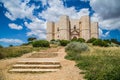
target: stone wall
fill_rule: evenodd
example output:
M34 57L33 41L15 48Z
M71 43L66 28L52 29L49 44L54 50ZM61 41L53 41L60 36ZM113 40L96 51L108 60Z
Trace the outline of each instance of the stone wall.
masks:
M90 21L90 17L88 16L83 16L79 19L69 19L69 17L64 15L65 16L61 16L58 22L52 23L54 22L47 22L47 40L49 41L53 39L57 39L55 40L59 39L62 40L62 39L66 40L70 40L76 35L73 35L74 33L79 32L78 33L80 34L75 37L79 38L83 38L87 41L89 39L93 37L96 38L100 37L98 35L98 23L96 22L92 22ZM77 29L75 30L76 32L74 32L73 33L72 35L72 32L73 31L74 31L74 30L75 27Z
M98 22L91 22L91 38L94 37L94 38L98 38Z
M82 16L80 20L81 22L81 27L80 25L81 30L80 28L81 32L80 30L81 36L81 38L84 38L86 40L90 39L90 20L89 16Z
M54 32L54 22L47 22L47 40L49 41L56 38L53 36L55 35Z

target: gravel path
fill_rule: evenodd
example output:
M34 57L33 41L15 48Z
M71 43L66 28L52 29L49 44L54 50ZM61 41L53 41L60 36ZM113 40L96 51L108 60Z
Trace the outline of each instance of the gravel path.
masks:
M64 50L64 48L61 48L60 50L59 48L58 55L59 56L55 57L58 61L59 59L62 66L61 70L56 72L42 73L7 73L7 71L4 72L6 72L5 77L6 75L6 80L84 80L83 77L83 75L79 74L80 70L76 67L75 66L75 62L73 61L68 60L64 59L64 57L66 54ZM15 60L19 60L22 58L17 58L19 59L13 59L6 62L10 62L10 63Z

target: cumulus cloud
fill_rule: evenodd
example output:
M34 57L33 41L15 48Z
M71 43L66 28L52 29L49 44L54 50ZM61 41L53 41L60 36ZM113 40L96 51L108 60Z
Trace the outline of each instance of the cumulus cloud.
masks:
M2 38L1 37L0 42L12 44L20 44L24 43L22 40L18 39L12 39Z
M27 3L29 3L30 0L24 0L24 3L22 0L18 0L14 1L15 0L8 0L10 1L6 0L2 0L0 1L4 3L4 7L7 9L7 13L6 11L5 16L9 18L11 20L16 20L18 18L22 19L26 18L30 19L33 18L33 10L36 8L35 5L28 6Z
M103 33L102 29L99 28L99 37L101 38L105 38L109 36L110 31L108 31L105 33Z
M91 19L94 21L99 21L99 26L100 24L101 29L111 30L115 30L116 29L120 30L120 4L119 6L120 0L103 0L105 1L101 0L90 0L90 4L92 8L95 12L92 17Z
M61 15L67 15L72 18L79 18L84 15L89 15L89 9L87 8L81 9L80 11L76 11L75 8L76 7L71 7L69 8L65 7L62 1L63 0L50 0L43 2L43 0L39 0L37 1L42 1L42 4L46 5L48 2L49 7L47 7L47 9L42 11L42 12L39 13L39 18L43 17L41 18L45 19L46 21L45 21L41 20L36 17L37 18L32 19L32 22L29 23L27 22L24 23L27 28L31 30L31 31L26 34L29 36L33 36L37 35L39 38L44 39L46 38L46 22L47 21L57 21Z
M78 11L74 8L76 7L65 7L62 0L35 0L33 1L38 1L42 2L42 5L47 7L45 8L47 9L42 9L44 10L37 15L34 15L34 10L39 8L41 7L34 5L36 4L29 4L30 0L16 0L18 1L11 0L7 1L9 0L1 0L1 1L4 5L4 7L8 10L5 12L5 16L9 18L9 19L13 21L17 19L27 19L31 21L32 22L29 22L25 21L24 24L30 31L26 33L28 37L29 36L35 36L42 39L46 38L46 21L57 21L61 15L66 15L70 17L71 18L75 19L75 18L77 19L84 15L89 15L89 13L90 13L88 8L84 8ZM9 26L10 28L19 30L22 29L22 26L15 24L9 24ZM48 5L50 6L47 6ZM44 19L41 19L42 18Z
M26 34L28 35L26 36L38 36L38 38L43 39L47 38L46 37L46 22L37 18L36 18L34 19L33 20L33 21L29 23L28 22L24 22L25 26L29 29L32 30Z
M70 17L71 18L75 18L75 19L79 18L84 15L89 15L89 9L88 8L84 8L79 11L76 10L75 7L68 7L70 8L65 7L62 1L63 0L48 0L48 3L49 7L44 11L41 12L43 13L39 13L39 16L47 20L48 21L57 21L61 15L66 15Z
M10 23L9 26L12 30L13 29L19 30L23 29L23 27L19 25L12 23Z

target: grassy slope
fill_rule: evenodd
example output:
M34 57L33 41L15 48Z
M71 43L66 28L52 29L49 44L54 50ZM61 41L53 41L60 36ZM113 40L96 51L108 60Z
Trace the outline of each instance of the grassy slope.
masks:
M13 57L17 57L22 55L26 53L28 53L34 51L38 51L42 49L45 49L43 48L34 48L31 46L19 46L17 47L12 47L4 48L0 48L0 59Z
M119 66L120 62L120 47L110 47L106 48L102 47L95 47L91 46L90 49L90 51L83 53L81 53L81 56L75 60L77 64L76 65L81 69L85 70L85 75L86 73L85 78L87 78L89 80L119 80L120 78L120 64ZM69 59L68 55L67 58Z

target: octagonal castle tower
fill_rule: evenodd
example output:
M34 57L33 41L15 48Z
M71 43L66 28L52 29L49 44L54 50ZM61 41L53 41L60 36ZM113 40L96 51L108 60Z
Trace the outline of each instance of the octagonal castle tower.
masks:
M88 16L83 16L79 19L69 19L69 17L64 15L60 17L59 21L55 23L56 22L47 22L47 40L49 41L53 39L58 40L58 39L61 40L70 40L74 38L83 38L87 41L88 39L93 38L91 37L97 38L99 37L98 30L98 22L92 22L90 21L90 17Z

